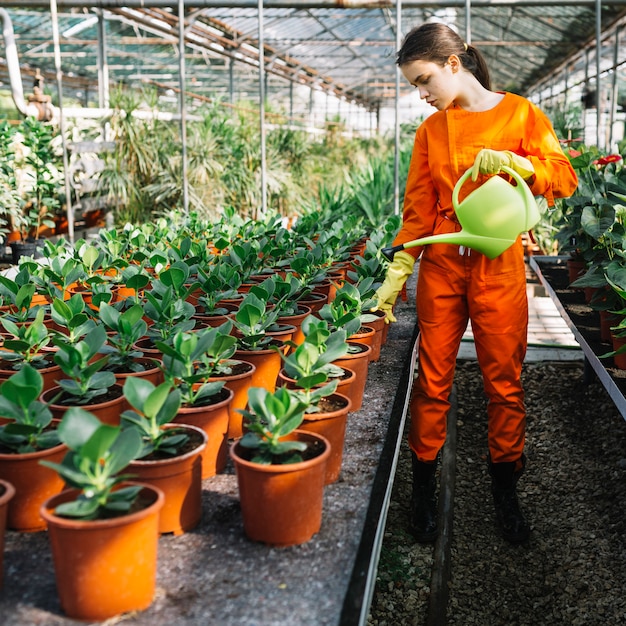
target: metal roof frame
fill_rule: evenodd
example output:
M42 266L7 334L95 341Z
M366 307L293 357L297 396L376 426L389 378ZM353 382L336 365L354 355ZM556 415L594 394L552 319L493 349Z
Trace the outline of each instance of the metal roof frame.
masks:
M253 99L258 92L259 36L258 30L259 6L263 6L265 79L268 94L279 100L286 98L293 84L300 84L372 111L391 105L395 96L396 2L350 0L265 0L262 4L254 0L185 0L185 58L188 68L187 90L205 98L230 100L242 93ZM402 30L429 19L440 19L453 25L484 53L491 70L494 87L531 95L582 50L592 48L596 39L596 10L600 7L600 29L606 29L626 13L626 0L601 3L597 0L443 0L407 0L402 3ZM66 86L88 94L97 90L98 13L103 13L108 30L107 43L108 72L112 82L145 82L172 89L179 88L176 47L178 40L177 0L56 0L59 10L61 56ZM5 0L2 5L13 8L13 20L24 74L38 69L51 72L52 40L47 16L50 0ZM399 96L409 95L412 89L401 80ZM0 62L0 81L6 75ZM32 9L44 9L39 17Z

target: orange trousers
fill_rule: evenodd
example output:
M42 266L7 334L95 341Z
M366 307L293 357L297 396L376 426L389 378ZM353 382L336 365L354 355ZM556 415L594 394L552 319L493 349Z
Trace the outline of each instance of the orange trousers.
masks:
M453 383L457 355L462 337L470 319L487 399L488 443L491 462L519 461L524 448L526 420L523 391L520 378L527 344L528 310L525 269L522 244L519 238L517 242L496 259L491 260L479 253L467 250L461 255L458 246L447 244L426 245L420 261L417 291L417 310L420 333L418 375L411 397L409 445L421 461L433 461L445 442L447 413L450 405L449 398ZM468 416L467 419L480 419L480 416Z

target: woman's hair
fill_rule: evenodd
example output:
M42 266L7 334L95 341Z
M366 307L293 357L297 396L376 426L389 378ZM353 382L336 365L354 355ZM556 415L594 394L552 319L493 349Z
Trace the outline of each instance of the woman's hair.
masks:
M458 34L445 24L437 22L430 22L414 28L405 36L395 62L400 66L419 60L433 62L443 66L453 54L459 58L463 67L472 73L485 88L491 89L489 71L483 55L474 47L466 44Z

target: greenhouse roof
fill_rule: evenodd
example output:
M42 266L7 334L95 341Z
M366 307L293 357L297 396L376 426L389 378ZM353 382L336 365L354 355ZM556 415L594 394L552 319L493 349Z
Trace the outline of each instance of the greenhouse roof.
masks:
M262 13L267 97L286 95L293 84L301 84L333 94L371 110L390 105L396 91L395 56L398 11L392 2L269 0ZM483 52L491 69L493 87L529 95L556 73L584 68L585 76L593 76L593 53L598 25L604 31L618 23L626 12L626 0L602 5L600 24L596 23L595 2L476 0L471 3L469 38L465 1L435 2L415 0L402 3L401 30L404 34L413 26L433 18L448 23ZM144 83L175 91L179 88L178 29L178 2L170 0L131 0L122 7L122 0L57 0L64 90L80 95L87 104L98 100L99 13L101 9L105 20L106 45L104 49L111 83L134 85ZM186 89L201 99L258 98L259 76L259 16L257 3L249 0L185 0L185 41ZM27 91L27 77L40 69L49 86L54 84L55 71L51 13L47 0L4 0L15 34L22 74ZM0 46L0 81L8 86L8 69ZM400 96L408 94L413 89L401 79ZM622 61L613 61L612 47L606 50L615 67Z

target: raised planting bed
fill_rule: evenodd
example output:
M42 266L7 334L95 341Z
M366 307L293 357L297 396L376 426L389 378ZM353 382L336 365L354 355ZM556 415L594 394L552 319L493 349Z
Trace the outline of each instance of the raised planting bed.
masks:
M586 375L593 371L605 387L621 414L626 420L626 370L615 367L611 357L600 359L599 357L612 350L612 345L608 342L602 341L600 331L600 314L585 303L584 291L569 287L569 276L566 263L567 257L557 256L530 256L530 266L537 274L564 319L572 331L585 355Z

